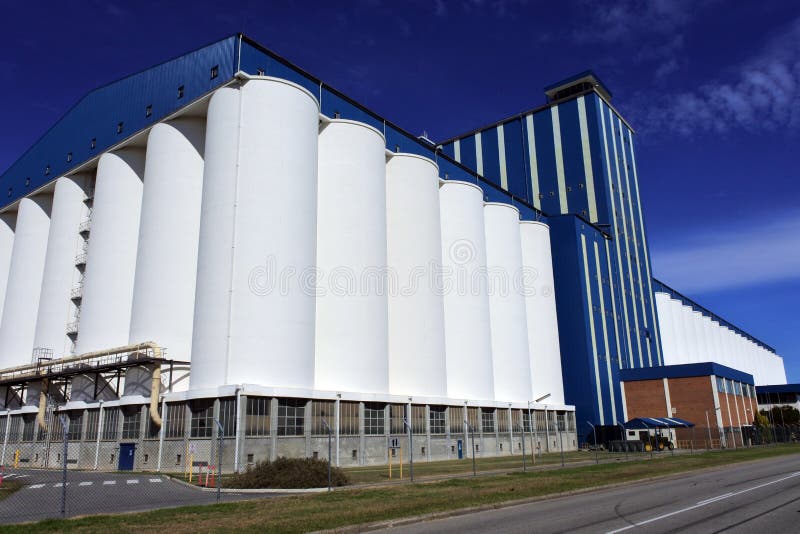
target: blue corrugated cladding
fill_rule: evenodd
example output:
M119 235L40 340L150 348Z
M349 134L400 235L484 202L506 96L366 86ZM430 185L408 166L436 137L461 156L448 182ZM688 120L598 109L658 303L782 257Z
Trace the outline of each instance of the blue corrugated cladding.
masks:
M529 183L529 163L524 144L525 139L522 119L518 118L502 125L505 141L506 167L508 191L518 198L524 199L530 204L534 204Z
M591 220L589 216L588 201L585 184L586 180L586 174L584 166L577 100L571 100L557 106L559 111L560 132L566 190L569 212L579 214L587 220Z
M41 186L63 175L139 131L159 121L187 104L231 79L235 70L235 50L237 38L231 37L91 91L72 108L0 177L0 181L6 193L4 206L14 202ZM146 116L149 105L151 114ZM217 73L212 77L212 68Z
M610 291L608 262L605 256L603 234L591 225L572 215L549 217L555 281L555 289L565 395L567 402L574 405L581 437L590 432L585 420L598 424L612 425L623 419L623 411L616 348L616 336L610 319Z

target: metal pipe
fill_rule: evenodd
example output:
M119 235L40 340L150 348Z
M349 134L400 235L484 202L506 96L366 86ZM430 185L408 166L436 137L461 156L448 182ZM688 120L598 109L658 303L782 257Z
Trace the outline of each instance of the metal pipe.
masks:
M42 428L45 433L49 430L45 419L45 415L47 399L47 391L49 387L49 380L46 378L42 380L40 393L39 398L39 404L37 416L37 420L39 424L40 428Z

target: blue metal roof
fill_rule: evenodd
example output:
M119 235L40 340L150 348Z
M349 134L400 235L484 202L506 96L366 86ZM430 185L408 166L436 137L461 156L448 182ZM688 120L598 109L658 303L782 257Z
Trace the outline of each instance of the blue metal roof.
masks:
M713 375L752 385L755 383L752 375L714 362L697 363L639 368L620 369L620 376L622 381L633 381L650 380L666 378L683 378Z
M777 393L795 393L800 394L800 384L796 383L791 384L767 385L760 386L756 386L756 393Z
M682 419L671 417L651 418L648 417L644 418L636 418L624 423L625 428L630 429L655 428L676 428L695 427L694 423Z

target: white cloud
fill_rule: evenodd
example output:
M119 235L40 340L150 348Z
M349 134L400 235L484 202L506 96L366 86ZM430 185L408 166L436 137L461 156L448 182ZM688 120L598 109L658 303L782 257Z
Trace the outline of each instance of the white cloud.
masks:
M652 258L654 275L669 285L687 293L706 293L726 289L749 287L786 280L800 280L800 210L769 220L759 219L740 221L735 224L712 228L690 236L678 234L684 240L664 245L652 243Z
M653 94L643 95L633 105L633 119L639 131L656 132L674 132L685 135L693 135L699 132L723 133L740 129L752 132L771 131L800 127L800 19L797 19L768 43L753 57L735 69L728 79L717 79L706 83L696 89L673 94L664 93L660 98L653 98Z

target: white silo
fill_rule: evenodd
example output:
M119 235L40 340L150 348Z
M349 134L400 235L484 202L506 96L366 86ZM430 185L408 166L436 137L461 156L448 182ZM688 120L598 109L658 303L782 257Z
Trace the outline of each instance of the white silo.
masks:
M705 362L709 361L709 356L707 353L703 327L702 316L701 312L693 310L691 314L691 320L692 326L695 336L696 344L695 362Z
M701 320L703 335L706 358L707 361L716 361L717 354L714 348L713 337L713 325L710 318L704 314L701 314L700 318Z
M98 161L83 294L76 353L83 353L126 345L128 342L137 248L145 153L139 149L126 149L103 154Z
M682 304L682 314L681 321L686 334L687 344L687 348L686 363L695 363L699 361L697 336L693 321L694 317L692 307Z
M655 292L655 298L656 310L658 317L659 331L661 340L663 357L665 362L669 361L673 361L677 352L676 346L677 344L675 328L672 319L670 299L668 294L660 292Z
M688 355L690 350L688 340L688 335L683 322L683 307L680 300L670 298L669 302L670 316L672 321L675 334L675 351L670 358L665 358L664 363L667 365L681 364L688 363Z
M317 234L318 293L316 302L315 389L378 393L389 393L388 332L388 294L386 208L386 169L385 140L379 131L363 123L345 120L334 120L323 124L319 136Z
M492 355L495 401L524 401L532 399L530 361L529 355L525 298L520 282L522 275L522 255L518 209L508 204L496 203L487 203L484 208L484 219L486 238L487 276L489 300Z
M14 235L14 230L16 222L16 212L5 212L0 215L0 319L2 316L2 312L4 304L13 247Z
M190 382L191 389L243 383L309 388L314 386L314 337L315 291L317 146L319 126L319 109L316 99L308 91L286 80L254 76L240 86L218 89L210 100L207 118L204 171L192 351L192 370Z
M481 281L486 269L486 246L484 228L483 191L471 182L447 181L440 186L440 212L441 216L445 339L446 348L448 397L455 399L494 400L494 383L492 367L492 351L489 321L489 301L485 283Z
M429 159L411 154L392 154L386 165L387 245L387 259L389 268L397 282L388 302L389 336L389 390L391 394L443 397L447 396L447 380L445 351L443 298L441 286L442 244L440 222L438 166Z
M0 368L26 364L31 362L37 314L46 254L52 197L48 195L38 195L22 199L19 204L2 320L0 324Z
M550 393L548 401L557 404L564 404L563 378L562 373L554 283L552 256L550 242L549 227L542 222L522 221L520 227L523 267L525 275L525 297L527 324L528 348L530 363L532 398L527 400L531 400Z
M80 223L88 216L88 209L85 203L86 189L90 184L91 175L81 174L69 177L61 177L56 181L45 263L34 338L34 347L51 349L55 358L70 354L72 347L72 342L66 334L66 325L73 320L76 306L71 297L73 288L80 291L80 273L75 263L76 255L83 240L79 232Z
M165 123L156 124L151 130L148 137L138 241L138 246L129 338L130 343L153 341L167 349L170 358L185 361L190 360L191 348L203 173L203 157L205 126L204 120L196 118L183 118ZM149 370L134 369L128 372L124 394L150 394Z

